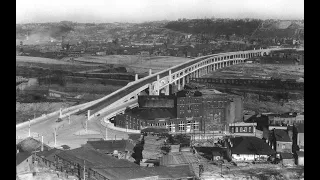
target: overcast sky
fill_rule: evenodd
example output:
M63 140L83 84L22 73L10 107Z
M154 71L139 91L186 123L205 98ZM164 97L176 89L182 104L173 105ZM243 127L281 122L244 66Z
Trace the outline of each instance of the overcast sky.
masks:
M220 18L249 18L272 19L304 19L304 0L16 0L16 23L45 22L57 22L65 20L79 22L94 22L98 23L105 22L140 22L158 20L176 20L179 18L209 18L213 17Z

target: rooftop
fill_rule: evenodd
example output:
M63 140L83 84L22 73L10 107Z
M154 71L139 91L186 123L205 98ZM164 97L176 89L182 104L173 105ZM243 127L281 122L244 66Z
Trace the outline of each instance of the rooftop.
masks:
M57 156L70 162L76 163L82 166L85 164L87 168L90 168L100 173L109 179L120 179L118 180L127 179L131 179L154 176L151 173L145 170L138 165L127 160L122 159L118 159L108 155L103 154L95 150L90 149L83 147L75 149L61 152Z
M297 155L300 157L304 157L304 151L296 151Z
M298 133L304 133L304 124L296 124L295 126L296 128Z
M132 115L142 119L148 120L152 120L158 118L171 118L169 119L175 118L177 117L175 108L150 108L146 109L137 108L133 109L127 114L132 114Z
M256 137L236 137L230 139L232 143L232 145L231 150L232 154L249 154L266 155L270 155L275 154L275 151L266 143L263 140Z
M22 153L17 153L16 156L16 166L17 166L26 159L32 155L31 153L27 152L20 152Z
M37 155L46 159L52 162L56 161L54 159L54 155L55 155L63 151L55 148L53 149L52 149L48 151L42 151L37 153Z
M108 140L106 141L104 140L100 141L87 141L88 146L89 145L96 150L101 151L105 153L113 153L114 151L115 150L123 152L126 151L133 151L134 146L130 141L126 140Z
M276 141L287 142L292 142L288 134L285 130L279 129L274 129L274 134Z
M41 143L40 141L35 139L31 137L28 137L17 144L17 148L18 148L20 152L30 152L37 151L41 149ZM44 149L44 150L48 150L51 149L48 145L44 144L43 143Z

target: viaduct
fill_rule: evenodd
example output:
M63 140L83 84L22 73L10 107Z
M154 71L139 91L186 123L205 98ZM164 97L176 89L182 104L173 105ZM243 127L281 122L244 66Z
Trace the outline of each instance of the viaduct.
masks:
M275 48L271 49L256 49L252 50L222 53L209 55L192 59L183 63L154 74L149 69L149 75L143 78L139 79L136 73L135 81L129 83L120 89L102 98L97 100L58 111L35 119L27 122L16 125L16 130L18 130L45 120L53 116L66 117L70 115L83 115L87 114L88 121L94 117L101 119L101 124L105 126L105 121L114 116L118 113L122 113L124 110L124 105L128 107L137 104L138 95L144 90L148 89L150 95L158 95L162 93L169 96L169 85L174 87L177 91L182 90L185 84L188 83L191 78L197 78L216 70L236 64L243 63L246 59L254 57L265 56L267 55L272 51L282 50L290 48Z

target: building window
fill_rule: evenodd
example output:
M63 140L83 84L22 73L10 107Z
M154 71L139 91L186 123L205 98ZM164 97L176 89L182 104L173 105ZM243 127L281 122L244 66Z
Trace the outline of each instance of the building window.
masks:
M252 132L252 127L248 127L248 132Z
M235 132L238 133L238 127L235 127Z
M156 126L160 126L160 123L156 123Z
M243 130L245 132L247 132L247 127L244 127Z
M184 121L180 121L179 127L179 131L184 131L185 130L185 126Z

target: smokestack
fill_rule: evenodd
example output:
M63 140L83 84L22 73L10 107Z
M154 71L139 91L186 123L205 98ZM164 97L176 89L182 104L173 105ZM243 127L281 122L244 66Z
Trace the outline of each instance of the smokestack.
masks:
M41 151L43 151L43 136L41 136Z

